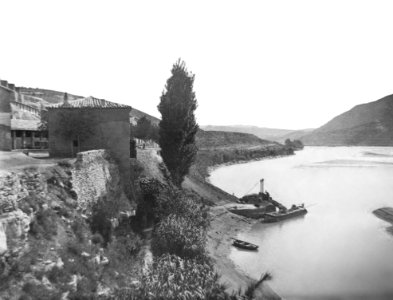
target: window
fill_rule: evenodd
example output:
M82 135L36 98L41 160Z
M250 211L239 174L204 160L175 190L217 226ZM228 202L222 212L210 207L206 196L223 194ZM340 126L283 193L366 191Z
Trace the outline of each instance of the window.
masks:
M30 131L25 131L25 137L32 137L32 132Z
M73 140L73 147L78 147L78 141L77 140Z
M22 132L20 130L16 130L16 137L22 137Z

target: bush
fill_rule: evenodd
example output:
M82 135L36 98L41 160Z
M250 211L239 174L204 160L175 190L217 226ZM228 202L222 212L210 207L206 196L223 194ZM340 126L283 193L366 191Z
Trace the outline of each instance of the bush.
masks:
M205 229L209 226L208 209L205 205L198 203L193 199L184 195L184 192L175 190L170 190L166 193L162 193L158 199L154 209L155 210L155 214L159 220L162 220L171 214L174 214L183 217L195 226L204 228Z
M72 166L70 162L67 160L62 160L57 163L60 167L70 168Z
M63 268L58 268L60 267L54 266L47 274L47 276L51 283L58 283L63 282L68 279L68 275Z
M90 258L95 256L99 250L95 246L85 245L75 241L71 241L67 243L65 248L61 254L62 261L64 262L63 272L68 275L77 274L81 276L86 280L91 283L94 287L89 291L95 290L97 285L99 276L101 271L100 267L93 262ZM81 256L81 252L86 252L92 255L88 258ZM85 292L88 294L91 292Z
M93 208L93 211L91 221L91 229L93 233L98 233L103 237L104 241L103 245L105 246L111 241L112 233L112 225L110 221L110 216L103 201L107 201L105 200L101 200L95 204Z
M122 255L125 256L132 256L136 254L140 251L142 244L142 242L138 235L132 234L131 235L125 236L121 236L116 238L112 245L114 249L117 249L117 253Z
M24 213L29 214L33 211L34 212L38 211L40 206L44 201L39 197L33 194L31 194L29 195L18 202L18 206Z
M195 226L188 218L175 215L170 215L160 223L158 227L155 229L152 244L152 251L154 255L159 256L166 253L178 255L183 258L190 258L201 257L205 254L206 232L201 226Z
M76 237L79 242L84 243L85 241L85 221L81 218L76 218L72 224L71 227Z
M104 244L104 240L102 236L98 233L95 233L92 237L91 239L92 243L97 245L100 246Z
M41 284L33 282L28 282L26 283L25 283L22 289L25 294L20 297L20 299L30 299L51 300L58 299L62 298L60 293L55 291L51 291L47 289Z
M115 297L117 299L148 299L152 300L159 299L228 299L224 291L224 287L218 284L218 277L214 270L213 266L209 263L204 263L194 260L184 260L177 256L173 255L165 255L153 261L154 262L140 280L140 286L134 289L124 290L118 292Z
M30 225L30 233L37 238L43 237L48 240L52 238L52 236L56 235L57 233L57 216L52 210L48 209L44 210L45 209L40 209L37 213L33 221Z

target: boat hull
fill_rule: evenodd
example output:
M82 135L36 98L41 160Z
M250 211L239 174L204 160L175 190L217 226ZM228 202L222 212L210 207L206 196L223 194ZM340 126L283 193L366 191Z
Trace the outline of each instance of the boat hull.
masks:
M254 251L258 249L258 246L253 244L238 240L236 240L233 242L233 246L246 250L252 250Z
M265 223L271 223L283 221L288 219L307 214L308 211L304 208L300 208L286 213L266 213L264 218L262 222Z

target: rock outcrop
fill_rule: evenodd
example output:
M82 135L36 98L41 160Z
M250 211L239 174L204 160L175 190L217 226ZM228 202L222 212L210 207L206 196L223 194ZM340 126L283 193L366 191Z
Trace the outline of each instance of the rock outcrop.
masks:
M49 208L59 211L65 205L70 205L85 214L90 215L94 204L103 199L111 201L118 211L129 212L125 215L132 215L133 210L121 187L120 174L116 164L105 150L95 150L79 153L75 165L68 164L67 170L57 167L39 170L34 168L25 169L18 172L3 173L0 178L0 255L11 254L18 257L26 248L25 246L30 226L38 210L45 210Z
M117 250L126 246L123 241L131 242L136 236L128 228L133 211L130 201L125 195L118 165L105 150L96 150L78 154L76 162L64 160L55 165L43 167L20 169L13 172L2 171L0 178L0 299L19 299L28 296L28 299L80 299L81 295L90 295L83 298L94 298L112 293L120 280L118 277L127 278L132 260ZM113 264L119 264L120 259L125 267L116 265L117 277L113 275ZM109 280L96 279L104 277Z
M31 219L29 216L18 209L18 210L0 215L0 256L8 252L12 255L18 256L22 251L26 249L26 243Z

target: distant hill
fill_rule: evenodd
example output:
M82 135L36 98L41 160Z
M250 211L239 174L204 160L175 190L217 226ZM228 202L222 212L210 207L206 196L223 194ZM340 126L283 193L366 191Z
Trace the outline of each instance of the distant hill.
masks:
M35 88L20 87L20 91L24 96L24 104L29 105L36 108L41 109L41 106L44 106L60 103L63 101L64 92L61 92L47 89ZM130 113L130 121L135 124L138 120L144 116L152 122L153 124L158 125L160 121L159 119L133 107L132 111ZM82 96L74 95L68 93L68 97L69 101L80 99L85 97ZM112 99L106 99L110 101Z
M295 130L283 129L266 128L262 127L242 125L219 126L213 125L207 125L205 126L201 126L201 129L208 131L217 131L232 132L236 132L247 133L252 134L262 139L271 140L276 140L282 136L296 131Z
M52 90L36 88L32 88L20 87L20 90L23 95L25 95L25 101L30 101L35 102L34 99L38 102L41 98L41 101L43 105L55 104L59 103L63 101L64 92L61 92ZM82 98L84 98L84 97L71 94L68 94L68 98L70 101Z
M151 123L157 126L159 125L160 119L157 118L144 112L137 109L133 107L132 111L130 113L131 122L135 125L137 121L138 120L143 117L146 117L149 121L150 119Z
M354 108L334 118L326 124L301 138L302 142L306 145L316 145L337 146L346 145L379 146L393 146L393 95L389 95L379 100L372 102L355 106Z
M270 145L278 145L278 143L261 139L256 136L251 134L235 132L213 131L209 131L199 130L196 137L196 142L199 149L216 148L224 148L228 147L235 148L248 148L265 146Z
M294 140L299 139L300 139L304 136L311 133L314 129L305 129L301 130L297 130L284 135L276 138L274 140L281 143L284 143L286 139Z

